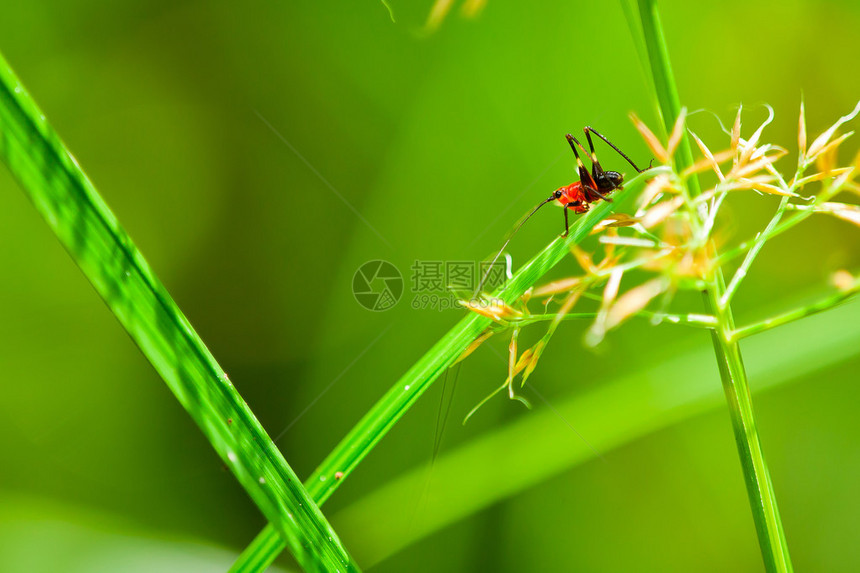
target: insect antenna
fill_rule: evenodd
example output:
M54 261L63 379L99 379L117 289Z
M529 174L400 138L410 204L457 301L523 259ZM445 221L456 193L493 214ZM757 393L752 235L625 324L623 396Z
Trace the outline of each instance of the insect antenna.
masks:
M425 510L429 499L431 480L435 465L442 443L444 432L450 412L459 377L461 361L445 370L439 408L437 413L436 426L434 432L434 441L431 459L425 470L425 475L417 503L408 522L408 530L413 531L418 521ZM452 378L450 385L450 391L448 391L449 378Z
M448 368L444 377L440 402L439 409L437 413L436 427L432 457L431 462L431 471L438 455L442 442L444 432L453 402L459 377L460 368L463 363L460 362L455 365ZM453 378L451 385L450 392L448 392L449 375Z
M503 252L514 236L527 221L543 206L557 199L556 193L540 203L516 224L514 228L508 235L502 246L490 262L486 271L482 277L473 295L474 299L481 291L495 264Z

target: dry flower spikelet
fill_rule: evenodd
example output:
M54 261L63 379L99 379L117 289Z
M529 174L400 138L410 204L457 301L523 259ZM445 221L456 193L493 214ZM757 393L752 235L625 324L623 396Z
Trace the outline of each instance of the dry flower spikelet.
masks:
M807 131L806 126L804 102L801 99L798 126L798 140L799 162L802 162L806 156L807 146Z
M683 205L685 199L681 196L677 196L668 200L658 203L649 209L640 217L640 221L643 227L650 229L663 222Z
M846 270L842 269L835 272L832 277L833 284L841 291L846 292L851 290L857 287L858 279Z
M486 330L467 347L454 362L454 364L462 361L470 355L479 347L490 337L495 333L490 329Z
M757 144L765 127L771 123L775 116L773 108L767 105L768 117L757 129L747 141L740 139L740 142L742 149L738 162L739 165L743 165L749 162L757 148Z
M666 165L669 161L669 155L667 151L663 146L659 139L635 113L631 112L629 116L637 130L638 130L658 161Z
M656 297L664 292L669 287L669 283L664 277L658 277L632 288L617 298L616 302L611 306L606 316L605 325L606 331L616 327L636 313L642 310Z
M703 155L703 158L697 161L683 172L681 176L688 177L693 174L707 170L708 168L713 169L720 181L724 181L725 177L720 169L720 165L734 157L734 152L730 149L724 150L714 155L694 132L689 131L690 135L696 143Z
M841 219L852 223L856 225L860 226L860 206L856 205L837 202L824 202L816 207L814 211L832 214Z
M685 107L682 107L674 125L667 144L666 151L668 157L672 159L683 135L685 122L687 111Z
M676 192L668 175L661 173L655 177L648 183L643 191L637 199L637 203L639 210L636 215L638 217L642 215L642 210L652 203L661 193L669 191Z
M458 301L460 305L483 316L490 318L497 322L501 322L522 317L522 313L510 306L501 299L482 299L478 300L471 300L467 301L463 300Z
M854 109L848 114L839 118L835 123L817 138L813 142L809 147L807 157L811 159L815 158L824 148L835 132L840 126L856 117L860 111L860 102L858 102Z
M547 296L569 291L581 285L583 280L583 277L571 277L569 278L557 280L537 288L534 291L534 296L540 297Z
M730 148L734 154L734 166L737 166L739 159L738 152L740 140L740 134L742 122L741 118L743 106L739 104L739 106L737 115L731 131L731 143Z

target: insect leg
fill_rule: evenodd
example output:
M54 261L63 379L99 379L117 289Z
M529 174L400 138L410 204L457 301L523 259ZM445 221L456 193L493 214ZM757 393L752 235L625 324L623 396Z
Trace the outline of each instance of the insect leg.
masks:
M565 230L561 236L562 237L567 237L569 233L568 207L569 206L565 206L563 210L564 212L564 216Z
M605 195L596 189L587 189L587 194L590 194L604 200L608 202L613 202L612 198ZM591 200L595 200L593 197ZM609 190L612 191L612 189Z
M597 158L593 143L591 136L591 131L590 127L585 127L584 129L589 145L591 161L592 161L592 173L595 180L596 181L602 178L604 171Z
M579 141L571 135L567 133L566 137L576 156L580 179L587 202L602 199L608 202L612 202L612 199L600 192L599 187L596 181L598 177L598 168L600 176L602 177L603 171L593 154L591 154L593 163L593 174L588 172L581 160L577 150L577 146L583 150L583 153L588 153Z
M569 232L569 227L568 210L572 207L580 207L584 208L583 213L589 211L589 204L578 201L568 202L564 207L565 231L561 236L566 237Z
M589 126L585 126L584 130L586 134L593 153L593 147L590 135L592 132L616 151L620 155L640 174L643 170L638 168L632 160L610 141L604 136Z
M584 148L577 139L570 134L566 134L566 138L575 155L580 179L583 186L592 189L597 189L597 184L593 176L585 167L577 150L577 146L583 149L583 153L587 153Z

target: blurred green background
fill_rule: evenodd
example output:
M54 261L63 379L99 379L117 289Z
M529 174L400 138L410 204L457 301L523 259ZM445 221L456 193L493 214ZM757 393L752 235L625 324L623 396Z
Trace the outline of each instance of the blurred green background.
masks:
M462 315L460 310L413 309L409 281L413 262L484 259L524 211L576 176L563 134L593 125L642 164L651 156L626 117L631 109L656 127L652 100L617 2L504 3L491 0L475 19L453 10L434 34L418 33L433 3L390 0L396 24L379 1L359 3L84 2L6 4L0 18L0 49L262 422L277 443L299 476L306 476L391 384ZM0 478L0 571L224 570L266 522L50 233L5 169L0 169L0 269L0 368L4 372ZM758 571L761 561L727 412L719 408L602 452L603 460L576 465L444 529L373 566L374 571L496 570L631 571ZM691 109L710 109L729 123L740 101L748 108L747 135L772 104L778 116L764 138L795 150L798 102L804 94L810 134L817 134L856 104L860 91L856 67L860 5L847 1L685 3L675 0L660 3L682 101ZM810 571L860 571L860 496L858 354L755 397L760 428L796 569ZM746 324L824 291L833 270L860 268L858 230L840 221L815 218L767 246L735 302L739 321ZM552 404L659 363L684 348L707 347L705 332L633 322L593 351L583 348L581 325L560 329L531 381ZM338 513L402 473L426 466L432 454L440 390L437 385L421 400L323 508L348 548L363 562L369 527L338 528ZM514 420L538 415L502 398L492 401L465 428L458 421L505 376L505 365L489 347L478 352L462 367L441 454ZM374 314L358 306L351 292L352 275L363 262L388 259L403 271L408 289L395 309ZM515 264L524 261L561 231L561 214L547 208L510 245ZM771 198L747 198L729 204L734 238L754 233L777 203ZM418 491L400 507L376 507L366 523L386 522L395 514L432 512ZM528 437L543 451L564 450L575 436L560 419L553 431ZM709 114L698 114L690 124L716 150L727 143ZM786 345L757 345L757 351L785 356L804 346L803 330ZM717 381L713 363L687 376ZM604 151L603 165L624 171L625 165ZM860 325L845 319L837 328L856 333ZM558 274L577 272L572 259ZM490 343L504 354L506 340Z

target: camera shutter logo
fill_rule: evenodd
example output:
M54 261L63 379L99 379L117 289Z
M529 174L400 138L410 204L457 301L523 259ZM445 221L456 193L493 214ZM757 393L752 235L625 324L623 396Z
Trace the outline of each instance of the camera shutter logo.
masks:
M402 296L404 287L402 275L396 267L388 261L376 260L367 262L358 268L353 278L353 293L357 302L366 309L374 311L384 311L393 307Z

